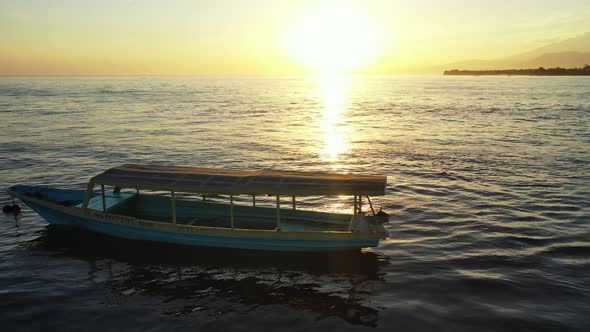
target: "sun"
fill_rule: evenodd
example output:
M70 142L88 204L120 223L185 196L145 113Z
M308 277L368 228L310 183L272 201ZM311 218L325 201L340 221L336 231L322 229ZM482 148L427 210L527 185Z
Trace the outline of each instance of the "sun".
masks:
M321 74L348 73L370 63L373 59L377 50L377 29L367 15L360 9L350 5L346 5L342 2L325 2L318 6L310 8L303 12L299 19L294 25L289 40L290 53L294 55L298 61L309 70Z

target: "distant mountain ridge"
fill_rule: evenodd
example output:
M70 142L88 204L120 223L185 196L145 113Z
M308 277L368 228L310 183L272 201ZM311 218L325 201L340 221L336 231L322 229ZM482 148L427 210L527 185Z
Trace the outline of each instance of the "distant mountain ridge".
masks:
M583 67L587 64L590 64L590 31L579 36L550 44L530 51L507 57L490 60L470 60L451 63L444 66L444 70L452 69L471 70L519 69L546 67L563 67L568 68Z

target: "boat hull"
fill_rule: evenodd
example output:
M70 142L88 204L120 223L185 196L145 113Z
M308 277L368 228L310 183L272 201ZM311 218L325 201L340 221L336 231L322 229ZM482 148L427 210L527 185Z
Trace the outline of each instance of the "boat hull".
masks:
M295 232L260 230L233 229L206 227L198 227L157 222L110 214L94 210L85 210L80 208L64 206L47 201L24 196L20 193L9 190L9 194L20 199L49 223L85 229L94 232L120 238L195 246L201 246L259 250L302 252L313 252L356 250L361 248L378 246L380 237L376 234L365 234L346 232Z

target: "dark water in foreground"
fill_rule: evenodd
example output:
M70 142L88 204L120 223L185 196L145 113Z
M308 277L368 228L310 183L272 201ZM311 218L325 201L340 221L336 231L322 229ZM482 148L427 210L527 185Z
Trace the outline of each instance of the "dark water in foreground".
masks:
M19 217L0 215L0 323L3 330L100 330L118 328L145 330L190 329L224 330L287 329L423 331L588 331L590 325L590 78L464 77L379 77L344 80L269 78L0 78L0 176L2 189L16 183L47 184L82 189L91 175L120 163L141 162L235 168L267 168L388 174L387 196L374 199L393 215L388 227L393 237L374 249L343 255L299 255L187 248L121 241L78 231L50 227L27 207ZM347 210L351 205L349 198L310 198L300 201L303 207L324 210ZM2 205L9 200L3 189L0 198Z

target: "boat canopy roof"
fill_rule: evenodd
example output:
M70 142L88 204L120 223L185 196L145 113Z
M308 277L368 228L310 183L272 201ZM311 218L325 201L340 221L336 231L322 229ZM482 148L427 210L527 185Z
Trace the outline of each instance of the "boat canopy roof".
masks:
M98 184L140 189L198 193L237 194L302 195L385 195L386 176L346 174L315 172L283 171L269 170L233 170L177 166L133 165L129 164L112 168L92 178L90 184Z

